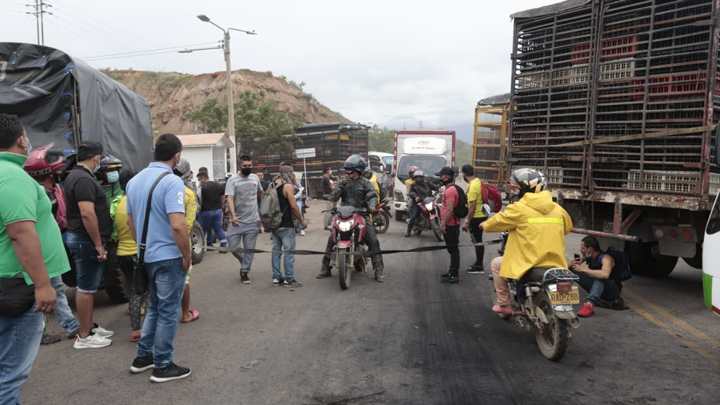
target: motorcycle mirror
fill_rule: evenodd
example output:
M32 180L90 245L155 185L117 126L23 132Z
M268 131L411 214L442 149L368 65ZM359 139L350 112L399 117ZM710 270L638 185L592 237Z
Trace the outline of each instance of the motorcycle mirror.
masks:
M488 216L490 215L491 211L490 206L487 204L483 204L481 207L481 211L483 215Z

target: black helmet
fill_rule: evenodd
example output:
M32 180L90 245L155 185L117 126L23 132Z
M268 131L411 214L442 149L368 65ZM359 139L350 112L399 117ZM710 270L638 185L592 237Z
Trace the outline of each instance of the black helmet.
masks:
M529 168L522 168L514 171L511 176L510 181L511 185L518 187L520 190L520 197L521 199L526 192L534 193L538 193L546 189L547 183L545 176L540 171Z
M410 178L414 177L413 175L415 171L419 170L420 169L416 166L412 166L408 169L409 171L409 176Z
M360 155L355 154L348 157L344 165L344 169L348 170L354 170L361 174L365 171L366 167L367 167L366 162Z

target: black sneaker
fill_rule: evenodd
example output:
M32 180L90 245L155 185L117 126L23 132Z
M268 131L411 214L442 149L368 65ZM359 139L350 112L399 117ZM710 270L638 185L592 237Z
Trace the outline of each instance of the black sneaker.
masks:
M283 285L283 287L290 288L296 288L303 287L303 285L295 280L294 278L293 280L288 282L286 281Z
M285 282L286 281L282 278L276 279L278 278L273 278L272 285L275 286L282 286Z
M184 378L190 375L191 371L189 368L177 366L175 363L171 362L168 366L162 369L156 368L154 369L150 378L150 381L160 383Z
M449 277L443 277L441 280L442 283L446 283L450 284L459 283L460 281L459 276L454 276L450 274Z
M241 272L241 282L244 284L250 284L251 282L250 280L247 272Z
M412 234L408 232L404 234L404 237L410 237L411 235Z
M130 372L134 374L138 374L150 369L154 367L154 359L152 354L145 357L136 357L131 366Z
M441 278L444 279L452 277L452 273L448 272L449 273L445 273L441 274Z
M43 345L48 345L56 343L60 341L62 336L58 335L53 335L45 334L42 336L41 343Z
M485 272L483 267L479 267L475 265L471 265L467 270L466 272L469 274L484 274Z

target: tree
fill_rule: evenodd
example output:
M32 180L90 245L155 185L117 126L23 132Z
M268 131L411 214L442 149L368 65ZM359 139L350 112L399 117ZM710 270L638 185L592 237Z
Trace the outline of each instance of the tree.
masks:
M394 136L395 130L384 127L381 128L374 124L369 131L369 150L374 151L390 153L393 153L394 147Z
M246 90L234 104L235 126L235 138L239 153L254 155L269 154L282 154L294 151L294 128L302 124L301 115L297 112L291 112L287 113L278 111L275 102L271 100L265 100L265 92L254 93ZM227 131L227 107L219 104L217 98L206 100L202 107L186 113L186 117L199 128L197 129L210 133Z

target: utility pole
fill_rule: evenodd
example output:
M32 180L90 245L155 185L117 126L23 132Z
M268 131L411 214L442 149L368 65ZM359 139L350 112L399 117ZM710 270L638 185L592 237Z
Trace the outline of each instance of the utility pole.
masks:
M44 14L48 14L52 15L53 13L48 10L48 8L52 8L52 5L47 3L47 0L34 0L34 4L28 4L25 6L33 9L34 10L25 13L36 16L36 23L37 37L38 45L44 45Z

